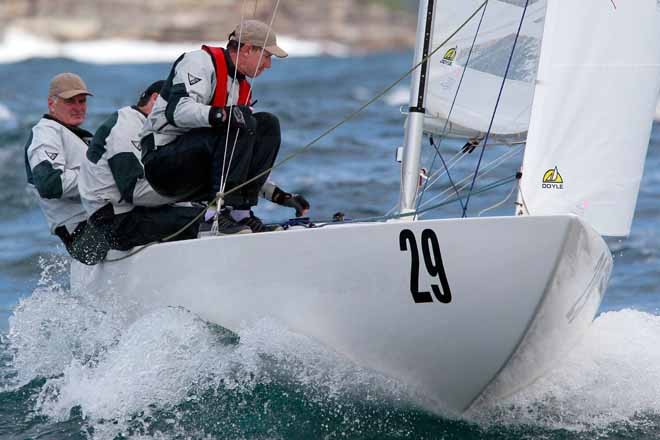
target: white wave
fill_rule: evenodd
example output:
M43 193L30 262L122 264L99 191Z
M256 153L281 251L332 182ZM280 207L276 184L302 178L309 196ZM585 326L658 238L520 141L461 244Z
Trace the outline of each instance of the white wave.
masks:
M404 105L408 103L410 98L410 88L406 86L397 86L392 90L384 97L384 101L391 106L400 106Z
M0 101L0 127L5 128L15 128L17 125L17 121L16 117L12 111L8 108Z
M22 300L11 318L8 339L13 357L11 364L17 375L15 386L24 385L36 377L48 378L36 399L36 411L54 420L69 420L71 408L80 407L86 422L95 428L94 438L114 438L127 432L131 420L148 418L153 411L172 408L195 400L209 390L220 396L230 393L251 394L258 385L273 383L293 387L315 402L341 402L346 398L362 399L368 394L370 401L397 402L411 398L405 386L360 368L308 338L291 332L279 323L266 319L239 330L240 343L229 333L218 327L209 325L187 311L179 308L152 309L148 304L118 303L110 294L67 290L54 280L68 268L61 258L53 263L44 264L40 285L31 296Z
M625 309L601 314L595 321L580 345L558 364L556 369L522 392L494 408L473 416L488 424L497 423L516 425L522 424L574 431L606 430L618 423L639 424L644 425L646 416L656 416L660 414L660 351L657 342L660 338L660 317L636 310Z
M82 62L101 64L171 62L184 52L199 49L203 42L190 42L168 43L154 41L119 39L95 40L72 42L61 42L37 36L15 27L9 27L4 34L4 38L0 43L0 63L12 63L36 57L49 58L67 58ZM304 41L285 36L281 36L278 43L288 51L291 56L314 56L326 53L334 55L342 55L347 52L345 46L318 41ZM225 42L204 42L207 44L224 46Z

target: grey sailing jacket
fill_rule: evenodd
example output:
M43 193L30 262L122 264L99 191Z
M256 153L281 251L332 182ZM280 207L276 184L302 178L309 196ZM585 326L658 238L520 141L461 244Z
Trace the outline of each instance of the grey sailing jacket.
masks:
M215 69L210 55L205 51L200 49L184 54L175 61L171 72L151 113L147 119L140 137L143 138L150 134L154 134L154 142L157 147L165 145L173 141L179 136L193 128L210 127L209 116L213 96L216 86ZM238 103L238 83L231 80L227 81L228 97L227 105L232 105Z
M135 205L144 206L156 206L173 203L172 199L162 196L155 191L144 177L144 170L140 161L141 151L139 136L147 117L135 107L128 106L120 109L105 120L96 132L82 164L79 180L79 189L82 199L82 203L88 217L108 203L112 203L115 215L131 211Z
M73 232L76 226L86 218L79 194L78 185L80 167L87 149L87 145L84 140L64 125L57 121L45 116L32 128L30 136L26 144L25 157L26 171L28 183L28 190L35 195L48 223L51 234L60 226L66 226L69 232ZM80 133L86 140L91 134L80 129Z

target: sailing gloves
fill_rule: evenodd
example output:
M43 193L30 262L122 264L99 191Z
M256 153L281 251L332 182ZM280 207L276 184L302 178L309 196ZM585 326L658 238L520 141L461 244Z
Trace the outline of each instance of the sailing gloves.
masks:
M232 128L236 128L243 129L247 127L247 119L252 116L252 111L250 107L245 105L233 105L235 106L219 107L212 107L209 113L209 122L212 127L224 127L228 126Z
M309 202L301 195L297 194L293 194L285 192L278 187L275 187L271 200L275 203L287 207L294 208L296 211L296 217L300 217L304 215L309 210L310 206Z

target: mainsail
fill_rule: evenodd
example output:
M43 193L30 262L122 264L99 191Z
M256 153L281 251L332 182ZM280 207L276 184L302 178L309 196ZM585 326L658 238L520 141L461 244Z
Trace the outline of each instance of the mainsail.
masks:
M603 236L624 236L629 233L641 178L658 94L660 55L660 0L613 1L597 0L549 0L545 17L545 27L525 155L519 200L528 214L537 215L573 213L585 219Z
M520 23L524 12L525 16L517 38L516 47L490 134L490 140L511 141L524 140L528 127L542 34L545 9L545 1L530 1L525 11L525 0L490 0L485 7L430 60L430 78L427 93L427 114L424 125L424 131L457 137L482 138L488 130ZM434 17L433 48L445 41L483 2L482 0L447 0L436 9Z

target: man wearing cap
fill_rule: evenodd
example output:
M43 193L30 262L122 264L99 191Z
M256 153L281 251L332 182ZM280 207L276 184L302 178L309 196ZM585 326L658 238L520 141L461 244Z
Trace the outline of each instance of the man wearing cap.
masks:
M87 106L87 97L92 95L81 78L74 73L63 73L55 76L51 81L48 96L48 112L32 129L26 145L25 160L28 188L37 196L39 204L49 225L50 231L61 239L70 255L85 264L94 264L104 258L107 251L107 246L102 237L98 237L85 221L86 216L79 196L78 183L80 167L92 134L79 127L85 121Z
M281 137L279 122L275 116L265 112L253 113L251 90L247 78L255 78L271 66L271 56L283 58L288 54L277 45L276 35L268 25L256 20L243 21L230 35L227 49L205 46L201 49L183 54L174 64L142 133L142 159L147 179L160 194L180 200L212 200L223 184L225 193L262 173L265 174L224 198L225 208L219 217L219 233L224 234L265 231L270 230L252 213L251 208L256 205L260 189L273 202L296 209L297 216L308 211L309 205L302 196L288 193L267 182L268 173L264 173L273 165L280 147Z
M147 117L152 110L164 82L160 80L153 83L141 94L136 105L123 107L106 119L96 132L83 160L79 180L79 188L85 210L90 224L104 233L112 248L122 250L160 240L175 233L194 220L201 208L171 206L174 200L157 194L144 178L144 171L140 161L141 151L139 136ZM196 238L199 223L195 223L173 238L180 239Z

